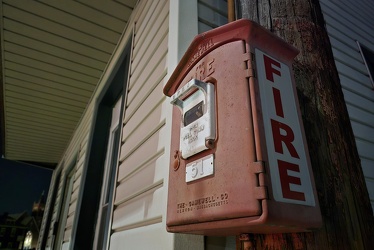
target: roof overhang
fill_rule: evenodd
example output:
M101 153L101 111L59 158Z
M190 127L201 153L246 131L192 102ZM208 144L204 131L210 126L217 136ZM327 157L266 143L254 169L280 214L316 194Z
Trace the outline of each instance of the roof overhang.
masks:
M1 153L6 159L36 163L55 164L60 160L75 129L124 30L137 1L133 0L101 1L81 0L51 1L47 0L33 1L23 1L1 0L1 38L1 60L0 117L1 127L0 134L1 142L0 147Z

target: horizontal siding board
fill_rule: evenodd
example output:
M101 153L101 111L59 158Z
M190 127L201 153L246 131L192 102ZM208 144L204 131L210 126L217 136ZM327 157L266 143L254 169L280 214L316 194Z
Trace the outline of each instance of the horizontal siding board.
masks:
M348 104L357 105L363 110L368 112L372 114L374 113L374 107L373 102L361 96L343 89L344 97L346 101Z
M136 193L139 193L145 187L152 185L155 181L156 162L157 158L155 158L150 161L126 175L127 178L119 183L117 187L117 191L118 195L117 196L119 200L126 200L126 198Z
M6 144L9 150L9 153L22 153L26 156L23 157L29 156L34 158L36 154L40 155L40 157L47 158L51 155L56 155L55 159L62 156L60 154L62 149L64 149L64 145L61 143L60 145L56 145L52 143L48 144L44 147L40 148L35 148L35 144L44 142L42 141L32 141L32 138L26 138L28 139L23 142L23 148L21 149L20 150L17 146L17 141L18 139L18 143L21 138L17 137L12 137Z
M88 108L76 129L72 137L69 145L65 153L68 157L74 157L75 153L80 149L80 153L85 153L87 149L88 145L88 142L91 130L92 120L92 108L90 108L94 105L92 103Z
M137 130L129 137L127 139L121 149L125 152L133 152L134 149L138 147L145 141L146 141L149 136L154 133L158 130L165 124L164 120L159 121L160 114L155 113L148 118L145 122L141 124ZM151 120L149 119L153 118L156 120ZM143 128L144 130L141 129Z
M9 125L11 122L12 118L16 119L20 119L24 118L23 121L26 124L30 124L26 121L34 122L38 122L37 119L41 119L46 118L48 119L48 122L43 122L40 127L44 127L43 126L44 123L46 128L48 124L49 129L50 128L54 128L51 126L56 125L56 127L61 127L64 129L69 129L66 131L73 131L69 128L74 128L74 127L77 122L78 121L73 121L69 119L64 120L63 117L50 116L43 114L39 112L34 114L27 110L10 108L7 110L10 120L8 124L7 122L7 129L14 129L14 127ZM56 137L59 137L58 134L65 134L63 133L56 133ZM66 137L63 139L66 141Z
M137 5L132 14L132 16L131 23L129 23L129 27L134 28L136 28L136 26L135 24L139 21L143 19L139 17L145 14L146 10L148 9L147 5L152 3L149 2L151 1L146 1L140 0ZM131 29L133 30L135 29Z
M356 139L356 143L360 156L360 157L368 159L374 161L374 154L373 156L374 148L374 144L366 141L361 140L357 138Z
M157 85L165 77L167 73L166 66L166 53L165 56L160 60L155 68L148 72L138 79L132 90L128 93L127 106L129 108L126 113L125 120L126 121L129 119L138 105L132 103L136 97L137 104L144 99L144 95L149 94L146 90L150 89Z
M34 151L30 149L29 151L27 147L26 150L29 152L24 153L24 156L27 157L33 158L34 156L32 155L40 154L40 158L43 159L48 159L48 156L49 158L51 154L55 153L55 151L53 150L44 150L42 151L38 150L34 150ZM22 153L16 150L12 150L12 148L11 147L10 152L18 153ZM56 160L55 158L54 160ZM48 162L47 160L46 162Z
M150 110L149 113L143 113L137 112L134 116L134 118L129 121L124 127L125 133L124 131L124 136L123 140L127 143L131 141L131 137L136 137L140 138L143 136L139 136L140 131L153 131L158 125L162 120L161 116L162 112L162 108L160 104L153 109L155 110ZM134 143L129 143L132 144Z
M358 29L350 27L348 27L343 23L339 22L339 20L335 19L338 17L335 15L331 16L325 12L324 11L324 18L327 23L329 23L329 25L333 26L341 32L345 34L352 39L361 41L365 41L365 43L370 43L370 41L366 34L360 33Z
M374 10L371 5L365 4L365 6L362 5L361 2L355 1L357 2L353 2L349 0L342 0L339 2L339 6L340 5L346 6L344 7L349 10L349 13L351 15L355 16L356 19L361 21L361 23L365 23L369 28L374 29L374 25L372 22L368 22L368 20L364 17L370 16ZM324 1L324 3L328 3L325 0ZM370 2L370 0L369 0L369 4ZM347 14L348 12L348 11L346 12Z
M77 112L82 111L85 109L82 107L69 105L65 102L63 106L61 103L57 103L45 98L41 98L37 99L38 98L33 98L30 96L24 93L18 92L9 91L5 94L7 94L8 98L12 98L11 100L16 103L18 99L24 100L31 103L36 103L36 105L43 105L47 107L52 106L50 107L59 108L64 108L72 112ZM10 89L16 89L11 87ZM47 122L45 121L43 120L43 122Z
M372 179L366 179L366 184L369 191L369 196L372 203L374 200L374 180Z
M153 111L153 109L157 107L165 97L161 93L163 85L163 81L160 81L157 86L152 89L143 88L142 90L141 99L147 98L142 102L138 104L134 102L130 110L126 110L126 116L130 118L125 119L125 125L122 131L122 141L125 141L128 136L131 135L132 131L142 122L145 116L149 115L149 113ZM148 85L147 87L153 87ZM149 91L151 93L148 95Z
M332 1L321 1L321 4L324 9L324 13L333 16L343 25L350 28L354 27L355 32L362 34L364 35L362 36L368 37L374 39L374 36L369 31L374 28L372 26L371 28L367 25L369 21L360 21L357 17L353 18L350 18L351 14L352 16L351 10L347 11L345 6L340 2L339 4L331 2Z
M41 123L34 131L39 132L43 127L47 131L62 129L54 135L57 142L61 134L66 137L65 143L70 139L74 139L65 152L66 156L77 149L82 135L72 136L71 132L78 129L77 124L89 101L94 90L102 88L103 84L96 88L96 87L119 40L136 3L132 0L126 3L113 2L107 3L87 1L78 2L72 1L53 2L44 0L23 2L4 0L1 7L3 17L2 22L3 56L4 60L3 71L5 78L4 88L10 88L10 91L4 91L6 121L8 120L7 111L11 111L10 118L14 120L5 126L12 126L16 118L22 124L28 124L30 120L25 122L22 117L27 112L35 115ZM15 157L9 159L26 158L30 156L21 140L18 144L21 150L5 152L6 157ZM64 149L59 152L54 152L46 162L59 161ZM13 126L21 131L23 136L27 130L25 126ZM22 150L28 155L18 156ZM39 122L34 119L30 122L35 125ZM69 126L70 134L64 134L68 131L64 128ZM42 151L40 157L45 161L44 153ZM29 128L30 134L34 132L31 126ZM12 104L7 106L8 97ZM71 131L69 121L73 122ZM17 144L12 144L13 150ZM37 155L31 159L38 159ZM54 125L49 121L53 119Z
M163 57L166 55L168 46L167 44L168 40L168 38L166 34L162 34L164 35L162 38L161 42L157 48L153 52L145 58L144 57L143 65L139 67L139 65L136 69L132 74L131 76L129 88L131 90L136 82L140 79L147 79L147 77L150 73L154 71L155 68Z
M40 156L48 157L51 154L59 154L63 148L64 147L57 147L59 146L53 147L52 148L53 144L49 145L47 145L43 148L36 148L32 146L39 142L38 141L34 142L34 143L26 141L23 146L24 146L23 150L28 152L24 152L25 155L31 156L34 154L40 154ZM17 146L14 145L16 144L5 144L9 147L9 151L12 152L18 152L19 150ZM14 138L15 140L20 138Z
M40 154L40 157L43 159L48 159L48 157L52 154L57 153L53 150L32 150L32 148L27 148L26 146L26 150L29 152L24 153L25 157L28 157L33 158L33 155ZM11 147L9 150L11 151L9 152L20 153L18 150Z
M330 42L332 46L332 48L338 50L343 53L345 54L354 60L363 63L361 53L360 55L359 49L356 42L355 41L345 42L339 40L333 36L330 36Z
M369 89L372 89L370 79L368 78L368 74L364 74L357 71L338 61L335 61L336 66L339 73L340 74L346 76L350 78L358 84L360 84L364 86Z
M146 166L151 163L156 161L163 153L164 155L164 149L162 149L158 151L151 154L148 154L140 160L136 157L130 157L120 164L118 172L117 182L120 183L122 182L134 173L138 171Z
M335 60L339 61L342 63L343 63L352 69L357 71L365 75L366 73L367 75L367 69L365 65L362 61L362 58L359 58L359 60L357 60L348 55L344 52L340 50L333 48L332 49Z
M4 73L8 79L13 79L17 80L26 84L32 84L36 86L40 86L40 87L53 90L60 91L62 95L69 95L73 94L72 96L79 96L77 97L85 99L90 97L92 93L90 91L82 89L77 86L66 85L48 80L25 74L24 73L6 69ZM70 99L72 97L71 96L69 96Z
M43 115L47 117L64 117L64 119L76 122L77 121L78 121L80 117L78 112L71 111L60 108L53 107L40 104L28 101L26 101L15 99L12 98L7 104L7 110L13 110L11 109L19 110L23 110L32 113L39 114ZM65 127L61 127L59 130L60 133L64 133L66 132L70 134L72 132L70 128ZM35 124L39 127L42 127L43 124L38 123L40 124ZM11 121L7 121L8 124ZM23 124L18 124L21 125Z
M142 8L139 14L139 17L136 18L136 22L134 26L134 30L135 34L133 42L134 52L138 44L141 39L142 35L145 30L146 25L151 25L151 23L149 23L149 20L155 7L155 6L161 1L157 0L155 1L145 1L145 5Z
M123 31L123 27L125 27L128 17L123 14L122 19L119 19L103 12L96 10L92 8L88 8L84 5L75 1L62 1L64 2L45 0L38 0L51 7L59 10L65 12L71 13L71 15L76 16L90 23L105 27L115 32L120 33Z
M22 119L23 119L25 123L29 121L39 122L38 121L38 119L42 119L46 117L45 116L38 114L31 114L28 112L23 110L13 109L7 109L8 115L10 117ZM42 123L45 124L60 126L67 127L74 127L76 123L76 121L74 121L64 120L63 117L48 117L49 119L45 121L43 119ZM5 127L7 128L5 129L13 129L11 128ZM65 141L68 138L64 138Z
M76 206L76 202L78 198L79 193L79 189L76 189L76 190L72 192L70 201L69 214L74 211L75 211Z
M85 74L68 69L63 68L57 65L42 61L31 58L25 57L25 55L21 55L12 53L13 52L4 51L4 60L18 64L33 67L31 68L43 69L43 71L56 75L62 76L71 79L89 84L96 85L97 81L98 81L98 77L94 77L90 75Z
M142 33L147 35L144 39L140 39L142 36L136 33L135 38L139 39L136 44L140 46L135 46L133 55L136 57L133 60L130 83L130 89L125 116L125 124L123 130L123 139L124 143L121 149L120 161L123 161L119 168L118 177L121 181L116 191L115 204L117 205L114 212L113 225L114 230L127 230L139 227L144 227L149 221L154 221L153 218L161 218L161 212L154 213L146 208L138 207L144 205L144 196L149 193L149 187L153 187L157 178L155 180L155 171L157 159L163 151L159 146L159 132L152 134L160 119L161 114L158 109L154 109L163 97L162 93L163 79L166 75L166 62L164 57L160 62L160 55L166 55L167 47L167 29L154 29L158 32L154 38L152 33L146 32L148 22L145 21L138 26ZM163 15L156 15L158 8L152 14L148 16L151 20L152 16L157 16L156 24L164 16L166 17L167 12L163 11ZM151 193L147 199L153 199L155 194ZM166 44L163 46L159 46L162 37L165 37L161 44ZM144 158L144 151L151 158ZM167 21L163 21L162 26L167 25ZM147 132L153 135L148 139ZM131 212L136 206L136 213ZM146 213L146 217L138 215ZM153 68L147 69L151 64ZM141 202L136 201L143 198ZM159 209L160 205L155 207ZM146 15L144 11L142 15ZM140 179L142 184L139 184Z
M142 144L135 148L134 148L133 144L131 148L131 145L130 147L125 144L121 146L120 160L121 162L129 157L133 157L137 158L141 163L143 158L144 160L144 154L148 154L152 152L156 152L160 150L158 143L159 137L159 131L155 133L150 137Z
M81 171L81 168L82 170L86 159L86 151L81 151L80 154L80 156L78 160L76 168L76 172Z
M90 131L90 127L85 130L84 130L86 134L87 135L83 137L81 145L81 149L80 153L81 155L86 154L88 147L88 141L90 136L89 129ZM78 165L78 169L79 168L83 167L83 163L82 163ZM85 155L84 157L86 157Z
M68 229L72 227L74 220L74 216L73 215L75 214L70 215L67 219L66 224L66 229Z
M22 46L36 52L44 53L44 54L53 56L53 57L72 62L81 67L94 69L102 71L106 65L104 61L98 60L94 58L83 55L77 52L66 50L66 48L59 47L52 44L45 43L45 42L21 35L8 30L4 30L4 41L11 43L20 47Z
M357 43L355 39L353 39L336 28L337 27L332 26L328 23L326 23L326 27L329 37L335 39L333 40L332 41L332 45L337 45L342 44L344 45L352 51L358 51ZM338 41L338 43L333 43L334 41ZM353 53L355 52L351 52L349 53ZM338 45L337 48L339 48Z
M12 62L6 62L5 70L9 69L18 72L23 72L24 74L32 76L41 78L45 80L48 80L65 85L70 86L77 88L77 92L80 89L88 91L93 91L95 87L95 85L90 83L88 83L78 80L66 77L66 76L51 73L44 70L38 69L34 67L30 67L29 65L19 64Z
M24 138L27 143L28 139L32 139L34 140L34 144L33 144L35 147L35 143L39 143L46 140L48 141L45 141L50 143L50 146L47 142L46 145L40 145L47 149L51 147L52 147L52 149L54 144L57 148L60 145L62 145L68 141L64 138L53 138L49 137L43 133L35 133L31 134L24 132L16 130L14 130L11 128L7 128L6 131L8 133L17 132L18 134L15 133L11 135L10 140L18 139L21 140L23 136ZM36 150L38 150L39 146ZM50 140L47 139L50 138Z
M14 43L5 42L4 47L6 48L6 52L8 52L12 54L21 56L23 58L25 57L35 61L40 61L60 68L66 71L70 71L78 73L84 76L90 76L95 77L95 80L101 76L102 70L97 69L90 67L88 67L80 63L77 63L73 61L60 58L54 55L49 54L42 52L26 47L18 45Z
M117 3L114 1L109 1L104 4L101 4L100 1L84 0L76 0L79 2L90 7L105 13L109 14L114 17L120 20L127 20L127 19L130 15L134 6L131 6L131 8L125 6Z
M30 129L37 127L44 129L56 129L54 128L62 129L60 128L64 129L60 131L68 130L67 131L71 130L71 132L74 128L73 126L71 127L61 124L51 124L47 122L44 123L39 125L37 121L34 122L29 120L27 123L21 118L13 117L9 117L6 124L12 127L12 124L18 124L23 123L22 125L28 126Z
M361 123L361 124L369 127L374 128L374 113L370 113L356 106L353 106L349 104L347 104L347 107L351 121L353 121Z
M156 9L154 11L150 21L149 22L148 26L146 26L146 30L141 37L137 37L139 42L139 46L135 45L133 52L133 57L132 68L135 69L144 56L147 51L153 51L156 44L161 38L157 37L159 33L164 34L168 27L167 23L164 23L168 20L166 18L168 15L168 9L164 7L166 3L162 2L159 2Z
M105 53L112 53L115 44L103 40L74 29L66 26L65 24L61 24L51 21L43 16L34 15L30 12L24 11L7 4L3 4L3 12L6 13L6 19L9 15L9 18L15 19L19 22L27 25L32 24L34 28L47 32L56 36L70 40L96 50L101 51ZM32 2L31 2L34 6L36 5Z
M134 72L137 68L139 66L144 68L144 65L147 60L149 60L149 56L155 53L156 50L160 49L159 47L167 35L168 28L167 24L168 24L167 11L163 11L162 16L156 20L161 22L155 22L155 27L149 35L145 41L142 41L142 46L137 47L139 48L138 54L135 57L132 64L132 71ZM130 88L132 88L132 85L130 85Z
M173 234L169 234L165 235L165 227L164 223L156 223L149 225L145 226L133 230L129 230L115 233L111 236L110 241L110 248L120 250L118 249L123 249L123 246L128 246L129 249L174 249L173 246L174 242L173 238ZM144 240L146 235L147 240Z
M29 149L38 150L44 150L53 151L54 149L58 151L64 148L67 141L65 136L61 135L54 140L55 133L51 132L44 132L40 130L35 129L30 126L26 131L16 126L11 126L10 129L7 129L6 132L11 134L7 137L7 141L6 143L8 146L13 145L20 150L31 150ZM19 140L22 140L23 148L19 149L17 143L19 143ZM40 147L35 148L35 144L43 143L43 140L45 145L40 145ZM29 134L27 130L33 129L34 134ZM30 145L30 149L26 148Z
M128 7L135 8L133 7L137 4L138 0L115 0L116 2L121 3L125 6L130 6Z
M42 162L48 163L52 163L57 162L60 158L62 156L58 156L52 157L50 153L42 154L46 152L44 150L41 154L38 150L33 153L29 152L24 153L17 150L9 150L9 154L8 158L12 159L13 157L19 160L20 161L28 161L28 160L36 162L38 159ZM21 157L16 158L17 155L21 155Z
M365 140L371 142L373 142L374 140L374 127L367 126L361 123L355 121L351 121L351 123L354 133L355 137L361 139L361 140ZM373 148L374 150L374 147Z
M72 231L72 229L67 229L69 230L65 230L63 238L63 242L69 242L71 237Z
M137 99L130 104L126 110L124 122L127 123L136 113L143 112L149 112L149 107L154 107L163 99L166 97L162 93L162 88L165 82L166 75L166 71L162 72L164 73L159 74L155 74L155 77L153 78L154 82L151 82L139 91L137 95ZM154 106L148 106L152 104ZM122 137L125 138L125 136Z
M366 158L361 158L361 163L363 168L363 172L366 177L374 180L374 160L364 159Z
M138 223L141 224L142 221L155 217L158 217L162 215L164 211L162 205L164 188L162 184L152 189L121 205L117 207L114 211L113 215L113 219L112 230L118 230L123 227Z
M64 148L66 141L57 141L57 142L52 140L46 141L49 139L41 137L39 139L36 134L36 136L30 136L27 134L21 133L18 135L12 135L9 139L8 137L9 141L6 144L9 148L15 151L26 151L25 154L31 154L36 152L40 152L40 153L44 152L44 155L46 155L53 152L57 152ZM18 148L16 143L20 141L23 137L24 138L23 143L23 147L22 149ZM35 144L41 143L45 142L43 146L35 148ZM12 129L10 132L14 132Z
M4 28L8 30L12 30L14 32L31 38L37 40L42 41L46 43L57 47L66 48L70 51L78 53L90 58L92 58L104 62L104 63L108 61L110 56L110 52L105 52L101 50L96 50L96 49L66 38L53 34L49 32L32 27L25 24L14 21L4 17L3 22ZM19 33L20 30L23 33Z
M75 175L75 179L73 183L72 192L76 192L77 193L79 192L78 188L80 187L81 181L81 172L82 174L81 170L79 171L77 171Z
M23 130L28 131L31 129L33 131L40 131L40 132L44 131L47 133L55 135L60 135L66 137L70 136L73 130L74 129L61 129L57 130L52 126L43 126L43 124L42 123L39 127L38 125L32 126L33 125L17 122L15 122L7 121L7 126L18 129L21 131Z
M63 116L56 116L52 114L48 115L42 112L30 112L30 109L25 108L19 109L21 108L10 107L5 110L8 112L9 117L11 117L16 118L14 119L21 118L19 119L25 118L25 120L34 121L38 122L37 121L37 119L48 119L48 122L46 122L42 121L41 124L51 124L49 125L57 124L55 125L61 124L63 129L64 128L68 128L72 126L74 127L76 124L78 119L73 120L71 119L66 119L65 120Z
M8 4L24 11L32 14L38 16L43 16L43 18L55 23L59 24L81 32L89 35L95 38L106 41L110 43L114 40L118 40L120 32L116 32L105 28L95 24L82 18L78 15L73 15L68 12L60 10L57 8L52 8L48 5L44 4L40 2L32 3L28 2L8 1L3 1Z
M371 89L364 85L362 85L358 83L352 79L346 76L341 74L339 77L340 77L341 84L346 91L349 91L366 99L372 101L374 101L374 91L371 90Z

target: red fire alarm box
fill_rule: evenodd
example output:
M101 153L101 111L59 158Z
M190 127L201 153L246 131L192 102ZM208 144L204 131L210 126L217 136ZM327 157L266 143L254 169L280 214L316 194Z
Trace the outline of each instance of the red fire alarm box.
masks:
M236 235L242 233L269 233L307 231L321 226L321 218L306 141L303 128L292 70L292 61L299 51L260 26L248 20L240 20L199 35L195 38L164 88L165 95L170 96L170 101L173 106L173 116L167 219L167 231L211 235Z

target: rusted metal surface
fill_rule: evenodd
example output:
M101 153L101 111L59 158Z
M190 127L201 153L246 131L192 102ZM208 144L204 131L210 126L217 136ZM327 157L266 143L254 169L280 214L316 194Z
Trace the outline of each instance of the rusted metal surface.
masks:
M175 152L179 150L181 114L177 107L173 107L173 116L169 182L168 210L166 223L168 231L211 235L237 235L244 232L268 233L273 232L293 232L309 230L319 226L321 222L318 203L314 206L305 206L276 202L273 196L271 182L268 174L267 157L258 84L254 76L254 64L251 52L259 47L266 53L273 55L291 67L292 61L298 51L259 26L247 20L241 20L197 36L194 40L164 88L164 94L171 96L192 79L214 82L216 98L216 127L217 135L212 147L186 159L181 158L176 164ZM187 183L185 181L186 165L210 154L214 154L214 175Z

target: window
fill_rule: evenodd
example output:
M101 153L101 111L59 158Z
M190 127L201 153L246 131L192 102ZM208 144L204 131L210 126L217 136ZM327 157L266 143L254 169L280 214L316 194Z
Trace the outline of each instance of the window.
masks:
M208 1L206 0L198 0L198 32L201 33L223 25L228 23L228 8L227 1L225 0Z
M111 128L112 112L117 102L126 92L126 84L130 60L131 43L130 39L115 67L111 71L111 75L102 90L96 101L93 121L93 126L87 148L90 152L84 164L82 174L83 186L80 187L83 191L80 197L79 206L80 212L74 223L72 230L73 232L71 242L72 249L106 249L109 241L110 233L110 224L112 208L111 199L115 185L114 175L116 170L116 162L111 165L106 166L105 162L107 157L108 147L114 147L111 152L115 153L116 147L120 139L120 129L116 130ZM112 159L117 161L117 156L113 154ZM122 115L120 111L119 121L121 121ZM107 173L108 179L102 178ZM102 187L107 191L102 192ZM122 100L119 106L122 107ZM108 173L105 172L108 167ZM109 201L106 204L105 200ZM102 200L102 193L104 195ZM111 166L113 170L110 170Z
M112 115L112 120L109 132L109 136L106 159L105 161L103 181L100 207L96 231L97 235L95 244L97 249L108 249L108 239L110 232L110 224L111 212L113 193L115 185L115 177L118 158L119 145L120 133L120 123L122 99L121 97L113 108Z
M367 68L373 89L374 91L374 52L365 46L358 42L357 42L362 56L365 64Z
M16 231L17 229L16 228L12 228L11 230L10 237L15 237L16 235Z

